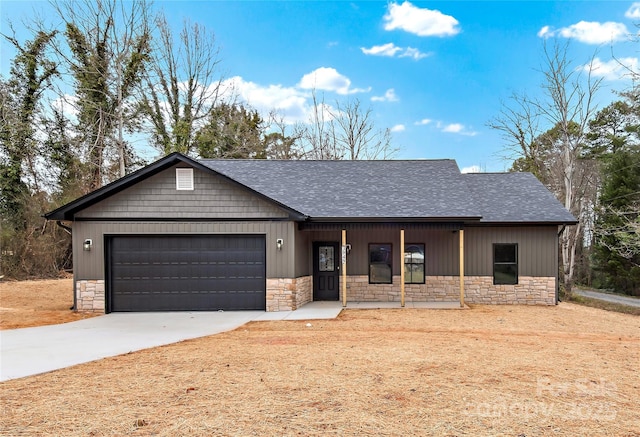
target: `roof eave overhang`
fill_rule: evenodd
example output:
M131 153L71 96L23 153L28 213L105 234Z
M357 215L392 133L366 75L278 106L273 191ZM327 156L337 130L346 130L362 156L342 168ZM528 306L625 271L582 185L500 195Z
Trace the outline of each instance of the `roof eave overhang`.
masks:
M150 177L179 163L183 163L205 172L213 173L223 178L228 182L251 192L262 199L279 207L288 212L290 219L297 221L308 219L306 215L287 206L265 195L250 188L243 184L180 153L175 152L130 174L81 197L48 213L44 214L43 217L48 220L60 220L73 221L76 213L117 193L132 186L141 180Z
M480 216L475 216L463 217L455 216L453 217L308 217L306 222L313 223L436 223L453 222L457 223L476 222L480 222L481 218Z
M423 229L456 230L463 229L466 223L479 221L480 217L437 217L433 218L419 217L329 217L317 218L311 217L303 222L299 222L298 230L336 230L340 229L355 230L360 230L381 227L403 227L409 229Z
M574 225L578 224L578 220L572 221L482 221L475 223L468 223L472 226L557 226Z

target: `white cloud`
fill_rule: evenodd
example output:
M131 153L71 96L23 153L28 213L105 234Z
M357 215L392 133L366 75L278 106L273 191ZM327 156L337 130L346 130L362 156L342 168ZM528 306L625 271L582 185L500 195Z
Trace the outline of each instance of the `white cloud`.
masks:
M461 173L480 173L481 171L481 167L478 165L473 165L471 166L462 168L461 171Z
M546 25L544 26L543 26L537 34L538 37L545 38L552 37L553 35L553 33L550 26Z
M426 125L432 122L432 120L427 118L414 122L415 125Z
M222 85L226 88L232 90L231 92L241 100L247 103L253 107L264 116L274 109L284 118L285 122L291 123L298 121L306 121L309 113L308 100L310 96L308 92L305 92L293 87L285 87L281 85L271 85L263 86L250 81L246 81L241 77L237 76L226 80Z
M426 57L431 56L432 53L425 53L421 52L417 49L411 47L407 47L399 56L400 57L409 57L414 59L415 60L419 60Z
M624 15L628 18L635 19L639 19L640 17L640 3L638 2L634 2L629 8Z
M387 90L383 96L375 96L371 97L371 101L383 101L394 102L399 101L399 99L396 94L394 89L392 88L391 88Z
M476 136L477 132L470 130L461 123L452 123L444 125L438 121L437 126L442 132L447 133L453 133L466 136Z
M311 89L336 92L337 94L344 95L370 91L370 88L365 89L359 88L351 88L351 80L345 76L339 73L336 69L327 67L321 67L303 76L298 85L301 89Z
M390 130L392 132L401 132L406 130L405 125L401 124L396 124L398 125L394 125Z
M232 77L224 81L221 85L222 94L220 98L225 101L246 103L259 112L264 119L268 119L270 113L275 111L287 125L299 122L305 123L309 121L313 114L312 90L330 91L343 95L352 94L358 92L369 92L370 88L365 90L351 87L351 81L332 68L322 67L304 75L297 85L291 86L284 86L280 84L274 84L264 85L249 81L239 76ZM326 103L318 102L319 107L325 120L330 120L337 110ZM390 101L397 98L393 89L388 89L384 97Z
M458 34L460 30L458 26L459 22L452 16L446 15L437 10L416 7L411 3L406 1L401 4L393 3L389 4L387 13L383 17L385 22L384 26L385 30L391 30L400 29L421 36L450 36Z
M588 72L591 67L592 69L592 74L610 81L623 80L632 75L632 72L639 72L639 62L638 58L632 57L628 57L617 60L615 58L605 62L597 58L594 59L592 65L587 64L580 67L579 69Z
M378 56L386 56L391 57L395 56L397 52L402 51L402 48L396 46L392 43L388 43L383 45L373 46L369 49L362 47L361 49L364 54Z
M462 124L458 123L454 123L446 125L442 128L442 132L457 133L461 133L459 132L463 131L464 127Z
M575 39L583 43L590 44L601 44L619 41L625 38L629 33L626 27L623 23L609 22L602 23L598 22L591 22L582 21L559 29L554 29L549 26L542 27L538 33L538 37L546 38L558 36Z
M367 55L393 57L409 57L418 60L430 56L430 54L421 52L418 49L410 47L404 48L396 46L394 43L388 43L383 45L373 46L370 48L361 47L362 52Z

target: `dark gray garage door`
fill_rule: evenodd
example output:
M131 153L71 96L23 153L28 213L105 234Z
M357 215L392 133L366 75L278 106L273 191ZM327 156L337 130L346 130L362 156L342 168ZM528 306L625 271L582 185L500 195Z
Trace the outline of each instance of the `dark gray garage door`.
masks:
M109 292L107 304L109 311L177 311L200 310L206 311L225 310L262 310L266 309L265 236L241 235L217 235L155 236L113 236L108 239L108 254Z

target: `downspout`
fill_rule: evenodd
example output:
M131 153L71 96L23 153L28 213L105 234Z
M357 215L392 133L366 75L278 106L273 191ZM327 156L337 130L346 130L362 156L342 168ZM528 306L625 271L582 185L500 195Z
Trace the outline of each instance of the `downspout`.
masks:
M557 235L556 254L556 305L560 302L559 287L559 262L558 252L560 249L559 245L560 241L560 236L564 231L566 227L566 225L562 225Z
M77 306L76 289L76 282L74 279L73 284L73 306L69 309L75 311ZM56 224L67 232L71 235L72 235L72 229L71 227L64 224L63 224L61 220L56 220ZM73 250L73 244L72 246L72 252ZM75 279L75 275L74 273L74 277Z

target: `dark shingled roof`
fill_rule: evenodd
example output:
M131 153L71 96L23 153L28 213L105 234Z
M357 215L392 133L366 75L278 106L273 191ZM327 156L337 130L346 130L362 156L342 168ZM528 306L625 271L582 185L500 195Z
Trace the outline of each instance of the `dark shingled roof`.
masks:
M48 220L73 220L76 213L153 175L179 164L191 166L200 170L217 172L233 183L251 190L257 195L289 211L291 218L296 220L337 221L447 221L451 222L569 224L576 223L575 219L533 175L527 173L461 174L454 160L368 161L329 161L227 160L195 160L177 153L173 153L139 170L44 215Z
M423 219L480 218L478 210L469 194L469 190L454 160L388 161L330 161L228 160L199 160L200 163L256 191L314 219L347 218L418 218Z
M495 173L461 174L454 160L334 161L224 160L199 160L201 164L313 219L376 219L385 218L478 220L489 223L574 223L575 219L531 173Z
M461 175L467 182L471 193L482 217L482 222L540 222L563 223L576 223L575 219L542 183L531 173L478 173Z

